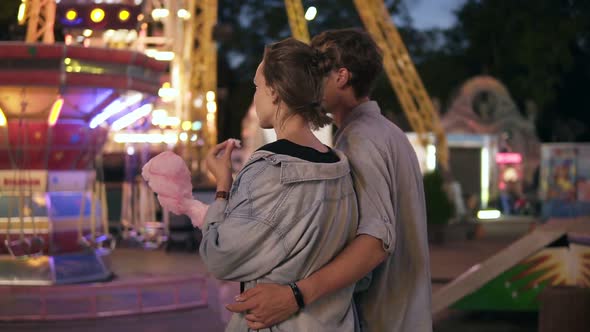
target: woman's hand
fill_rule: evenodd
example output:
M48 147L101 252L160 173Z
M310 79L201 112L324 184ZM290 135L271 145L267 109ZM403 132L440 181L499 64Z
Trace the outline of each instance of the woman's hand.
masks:
M216 180L217 186L217 191L229 191L233 182L232 173L231 154L234 148L235 147L239 147L239 141L233 139L229 139L212 148L208 153L206 159L207 168L212 173Z

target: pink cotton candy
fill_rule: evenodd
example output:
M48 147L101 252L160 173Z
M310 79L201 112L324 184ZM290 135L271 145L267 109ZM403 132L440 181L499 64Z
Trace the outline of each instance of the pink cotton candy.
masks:
M192 198L192 194L191 174L182 158L170 151L166 151L157 155L145 164L142 170L142 175L149 184L152 189L159 194L177 196L182 196L188 198Z
M158 200L163 207L176 214L186 214L191 220L194 226L201 228L204 221L204 217L209 206L192 198L192 191L191 174L183 159L169 150L156 156L146 163L142 170L142 176L152 190L157 194Z

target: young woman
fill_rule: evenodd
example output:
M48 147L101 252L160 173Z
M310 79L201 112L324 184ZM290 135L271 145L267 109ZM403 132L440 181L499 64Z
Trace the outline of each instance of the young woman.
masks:
M313 135L312 130L330 123L330 119L320 105L324 78L330 70L328 58L303 43L290 38L267 47L254 79L256 89L254 101L261 128L274 128L278 140L264 146L255 152L234 180L231 175L231 153L235 141L229 140L218 145L207 155L207 166L217 180L216 201L210 206L205 216L200 253L210 272L218 278L243 282L246 288L254 287L258 283L288 283L293 280L301 280L326 264L355 236L357 225L357 205L348 163L344 155L324 145ZM301 307L297 315L265 331L353 331L355 324L352 303L353 287L348 287L306 307L296 284L291 282L291 287ZM248 331L247 323L242 314L234 314L225 331Z

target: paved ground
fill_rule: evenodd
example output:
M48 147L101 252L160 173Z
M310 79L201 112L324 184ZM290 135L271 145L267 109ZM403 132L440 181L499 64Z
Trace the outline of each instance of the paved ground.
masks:
M52 322L18 322L0 323L0 331L13 332L44 331L48 332L71 331L152 332L205 331L210 332L223 331L223 323L219 315L222 302L230 298L237 289L236 285L209 280L208 286L210 307L185 311L95 320ZM431 246L431 256L433 284L434 292L451 279L457 276L474 264L492 255L511 243L514 237L506 237L454 242ZM205 273L205 270L197 255L178 252L167 254L162 251L153 251L138 260L136 252L131 249L118 249L111 263L119 278L148 277L156 275L169 275ZM485 313L468 313L453 311L445 311L435 317L435 332L460 332L464 331L491 332L530 332L537 331L537 315Z
M538 315L535 313L501 313L479 312L474 313L456 312L446 313L444 318L440 317L435 321L434 332L534 332L538 331Z

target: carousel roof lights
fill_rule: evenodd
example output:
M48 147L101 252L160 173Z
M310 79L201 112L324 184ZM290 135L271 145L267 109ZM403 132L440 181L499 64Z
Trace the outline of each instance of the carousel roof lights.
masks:
M119 20L124 22L128 20L129 19L131 15L129 11L125 9L124 9L120 11L118 15L119 19Z
M58 119L62 108L63 106L64 100L62 97L58 97L58 98L53 104L48 118L48 122L49 126L54 126Z
M153 104L145 104L132 112L123 116L112 124L111 128L116 131L123 129L134 123L138 120L150 114L153 109Z
M142 100L143 96L140 92L135 92L124 97L117 99L110 104L104 108L104 110L93 118L90 122L89 127L93 129L105 122L108 119L114 115L119 113L125 110L131 106L138 103Z
M68 21L75 21L78 16L77 10L71 9L66 12L65 16Z
M95 8L91 11L90 16L91 21L96 22L94 23L99 23L103 21L105 17L105 11L101 8Z

